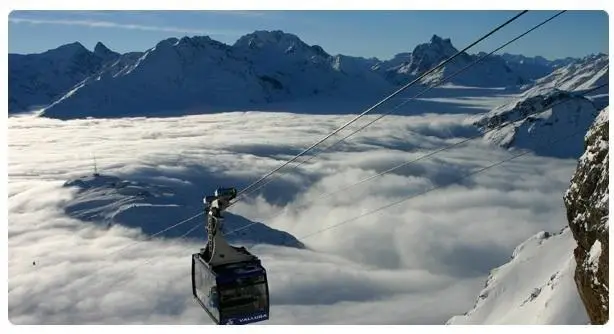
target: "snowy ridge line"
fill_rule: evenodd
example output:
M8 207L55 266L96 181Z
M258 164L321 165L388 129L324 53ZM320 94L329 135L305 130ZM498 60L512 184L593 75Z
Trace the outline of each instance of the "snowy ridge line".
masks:
M558 105L568 101L577 96L571 95L566 98L535 112L529 114L524 118L501 124L475 136L469 137L458 142L427 153L415 159L408 161L384 171L361 180L357 182L327 193L323 193L319 195L314 199L307 203L313 203L322 199L328 198L332 195L370 181L387 174L397 169L433 156L441 152L448 150L475 139L480 138L492 131L498 130L502 128L517 122L521 122L532 116L543 112ZM224 235L229 235L247 228L255 224L255 222L234 230ZM265 219L259 219L259 221L264 221L273 219L283 213L283 210L279 210L277 213ZM608 82L585 92L587 94L595 90L599 89L608 85Z
M585 94L593 91L597 88L591 88L587 90L583 88L573 87L573 89L568 89L568 87L560 88L569 84L568 82L570 79L566 80L560 80L560 82L556 82L553 86L543 85L539 83L534 83L534 85L528 87L522 94L529 94L532 92L538 91L544 89L557 89L566 91L571 92L577 92L583 94ZM604 86L602 85L597 87L600 88ZM548 77L552 75L552 73L547 76ZM582 87L584 84L579 86Z
M229 205L228 208L235 204L245 197L254 192L253 191L247 192L252 188L297 159L317 146L335 134L342 130L390 99L399 94L403 91L416 83L433 72L441 68L446 64L462 54L466 51L480 42L517 19L529 11L525 10L512 17L466 47L442 62L438 65L425 72L390 95L380 101L340 127L329 134L298 154L294 157L266 174L242 190L238 192L236 200Z
M326 231L354 221L359 219L376 213L383 210L414 198L428 193L432 191L444 188L464 179L481 173L490 169L495 168L505 163L528 154L532 152L532 150L527 150L524 152L516 154L508 158L486 166L457 178L453 181L446 184L433 187L419 193L410 195L399 200L383 206L366 213L354 217L333 225L331 225L296 239L302 240ZM558 139L550 141L540 146L544 146L545 147L552 144L563 141L585 131L586 130L578 130Z
M487 57L493 54L526 35L565 12L567 10L563 10L536 25L530 29L511 40L500 46L496 49L485 55L477 59L472 63L469 64L464 67L432 84L428 87L412 97L402 102L387 112L383 114L354 131L349 134L338 141L318 152L302 162L294 166L293 169L298 167L314 158L320 154L327 151L337 145L343 142L350 137L376 122L384 117L393 113L402 106L419 97L434 88L453 78L468 69L478 64ZM272 181L269 181L262 186L267 184Z

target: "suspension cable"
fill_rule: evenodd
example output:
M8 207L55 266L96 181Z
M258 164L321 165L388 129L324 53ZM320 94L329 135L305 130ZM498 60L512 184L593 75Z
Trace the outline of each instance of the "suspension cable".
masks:
M335 194L349 189L364 183L368 182L392 172L398 169L430 157L447 150L454 148L472 140L479 138L491 132L524 120L532 116L543 112L565 102L567 102L573 98L580 95L572 95L569 97L561 100L537 111L530 113L525 117L517 120L513 120L487 130L474 136L469 137L455 143L427 153L415 159L408 161L384 171L351 184L328 193L323 193L319 195L313 200L307 203L312 203L329 197ZM583 92L583 96L608 85L608 82ZM224 235L229 235L247 228L258 223L258 222L254 222L232 231ZM272 219L282 214L284 210L280 210L278 213L268 218L267 220Z
M291 159L277 168L271 171L264 176L241 191L237 196L237 200L232 205L239 201L239 195L243 196L249 189L261 182L301 156L308 152L332 136L345 128L382 104L400 93L404 90L443 66L467 50L526 13L526 9L505 22L465 48L415 79L362 113ZM458 71L440 80L415 96L406 100L387 113L382 115L353 132L339 141L327 147L318 154L331 148L372 124L376 121L393 112L401 106L421 95L440 84L463 72L499 50L519 39L565 12L565 10L563 10L501 46L488 54L481 57L472 63L464 67ZM327 197L331 195L383 175L408 164L417 161L481 136L489 132L498 128L493 128L477 136L467 139L431 153L422 157L366 179L362 180L357 183L338 190L332 193L324 194ZM420 195L443 187L439 186L430 189L423 193L409 197L397 202L381 207L374 211L350 219L300 238L299 240L307 238L313 235L374 213ZM195 215L168 227L150 236L144 240L137 241L108 254L110 255L122 251L141 242L145 241L181 225L197 217L201 216L205 213L201 211ZM527 154L532 151L528 151L486 167L458 179L460 180L484 171L502 164L503 163ZM182 239L198 227L200 224L198 223L179 238ZM225 235L229 235L255 224L255 222L239 229L232 231ZM585 94L608 85L607 83L584 92ZM298 164L300 165L312 159L317 154ZM551 108L556 105L566 101L561 101L552 105L547 108ZM500 127L509 125L507 124Z
M430 192L447 187L464 179L481 173L489 169L497 167L505 163L533 152L529 149L524 152L516 154L510 157L474 171L457 178L452 182L442 185L435 186L416 194L412 194L394 202L390 203L368 212L343 221L339 223L325 227L321 229L298 238L297 240L303 240L312 236L337 227L376 213L416 197L421 196ZM585 130L578 130L566 136L553 141L550 141L544 145L539 145L539 147L546 147L553 144L567 139L587 131Z
M486 171L500 166L504 164L533 152L532 150L526 150L512 156L481 168L461 176L449 183L435 186L418 193L408 195L394 202L382 206L370 211L332 225L327 226L323 228L297 238L298 241L301 241L321 233L338 227L368 216L372 215L399 204L434 191L448 187L453 184ZM538 147L545 147L567 139L586 131L584 130L579 130L572 133L542 145L538 145ZM124 276L126 277L134 273L137 268L149 263L156 258L152 257L135 266L128 272ZM192 229L182 235L180 239L182 239L199 226L197 223Z
M480 57L473 62L453 73L439 80L414 96L405 100L387 112L379 116L373 120L367 123L336 142L328 146L292 167L291 171L306 163L321 154L328 151L332 148L343 142L352 136L386 116L391 114L407 103L421 96L432 89L453 78L481 62L486 58L535 30L567 11L563 10L538 24L487 54ZM251 194L264 187L276 178L269 178L269 180L265 182L250 192Z
M469 49L490 36L505 26L509 24L528 12L528 10L524 10L492 30L460 51L445 60L438 65L425 72L421 75L382 100L347 122L343 125L298 154L291 159L272 170L242 190L238 192L236 200L229 205L231 206L242 199L246 192L261 182L314 148L329 138L353 123L382 104L394 97L423 78L442 67Z
M408 195L394 202L382 206L370 211L332 225L327 226L323 228L297 238L297 240L301 241L321 233L338 227L377 213L391 207L434 191L448 187L453 184L486 171L500 166L504 164L533 152L532 150L526 150L512 156L481 168L461 176L449 183L435 186L418 193ZM576 135L585 132L585 130L581 129L577 131L555 140L551 140L547 143L537 146L540 147L545 147L563 141ZM150 263L154 258L152 257L147 260L142 262L134 267L124 276L128 276L136 271L136 269L143 265ZM180 239L184 238L199 226L197 223L192 229L182 235ZM607 85L608 84L604 84L585 92L585 94ZM513 122L518 122L524 120L528 117Z

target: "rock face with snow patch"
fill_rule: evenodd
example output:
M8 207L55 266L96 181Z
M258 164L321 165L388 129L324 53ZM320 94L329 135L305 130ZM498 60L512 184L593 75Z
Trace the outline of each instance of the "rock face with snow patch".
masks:
M528 91L516 100L502 105L475 119L473 124L485 133L484 138L492 143L506 148L513 147L532 150L538 154L563 158L577 158L582 154L583 148L581 139L591 125L598 112L593 103L581 95L549 88Z
M559 233L540 232L521 244L515 249L509 262L491 271L484 288L480 293L473 308L463 315L455 316L448 320L447 324L454 325L481 324L554 324L561 325L584 324L589 321L573 281L575 263L572 253L574 242L570 229L566 227Z
M609 210L608 206L609 202L609 157L608 108L601 111L594 124L585 136L586 148L584 154L580 157L578 166L564 199L570 228L577 243L574 254L577 265L574 279L592 324L603 324L608 321L609 301Z
M91 175L67 181L63 186L76 188L77 192L75 198L67 203L65 210L67 214L80 220L103 224L109 227L116 224L139 229L148 235L153 235L191 216L203 209L200 205L194 207L194 203L202 203L202 199L194 199L192 194L182 195L170 187L142 182L126 180L111 175ZM226 233L251 225L228 236L228 240L232 243L251 244L268 244L300 248L305 246L289 233L271 228L259 222L253 222L240 216L226 212L223 230ZM201 216L176 226L160 235L164 237L184 237L195 238L205 241L207 236L205 227L205 217Z

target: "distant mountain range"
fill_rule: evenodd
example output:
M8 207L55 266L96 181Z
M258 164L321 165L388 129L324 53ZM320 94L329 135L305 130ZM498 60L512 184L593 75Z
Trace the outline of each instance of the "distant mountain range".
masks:
M319 46L306 44L295 35L278 31L257 31L239 38L232 46L202 36L165 39L145 52L115 53L99 42L92 53L79 43L68 44L43 53L25 55L9 54L9 113L40 110L44 116L63 119L93 117L147 116L162 113L180 114L187 113L203 113L265 105L272 102L291 101L314 97L350 99L360 96L380 96L415 78L458 51L449 40L434 35L429 42L416 46L412 52L402 53L386 61L341 55L331 55ZM505 54L491 56L468 71L454 78L452 84L485 87L504 87L532 84L535 80L577 60L570 58L552 61L541 58ZM422 80L423 84L435 82L474 61L481 55L464 54Z

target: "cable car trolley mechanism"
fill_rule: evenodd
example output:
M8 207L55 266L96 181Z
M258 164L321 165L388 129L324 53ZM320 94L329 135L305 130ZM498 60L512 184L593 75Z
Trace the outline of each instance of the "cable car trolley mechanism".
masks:
M200 252L192 255L192 293L196 300L216 324L245 324L263 321L269 319L269 297L267 276L266 271L258 257L252 254L243 247L234 247L227 242L222 234L223 218L222 213L236 196L238 192L233 188L218 188L213 196L208 196L204 198L205 209L207 213L207 226L208 240L205 248L201 248Z

